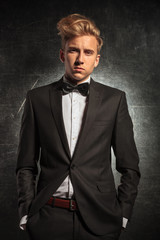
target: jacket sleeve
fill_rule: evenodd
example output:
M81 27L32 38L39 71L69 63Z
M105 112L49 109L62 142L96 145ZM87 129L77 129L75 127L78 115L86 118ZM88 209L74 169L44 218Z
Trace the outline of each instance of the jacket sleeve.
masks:
M34 117L34 112L32 104L30 97L30 90L27 94L24 110L22 117L20 134L18 152L17 161L16 174L17 180L18 202L19 212L20 218L28 214L29 209L32 201L35 195L36 178L38 171L37 162L39 158L39 153L40 151L38 134L35 116Z
M122 208L122 213L124 218L130 219L132 213L132 209L137 195L137 188L139 181L140 177L140 173L138 165L139 163L139 159L134 139L133 130L133 125L130 117L128 112L128 108L126 100L125 93L123 92L120 100L116 120L113 136L112 143L113 148L116 159L116 167L117 171L121 173L121 181L118 187L118 199Z

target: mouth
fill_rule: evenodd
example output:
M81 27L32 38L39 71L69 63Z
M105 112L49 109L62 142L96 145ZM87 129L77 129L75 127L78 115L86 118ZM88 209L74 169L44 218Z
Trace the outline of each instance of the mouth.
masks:
M74 70L79 71L83 71L84 69L85 68L78 67L74 67Z

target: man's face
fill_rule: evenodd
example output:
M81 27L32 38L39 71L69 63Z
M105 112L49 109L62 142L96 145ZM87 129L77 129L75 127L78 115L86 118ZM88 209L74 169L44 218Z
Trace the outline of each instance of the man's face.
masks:
M93 71L96 66L97 68L97 66L99 62L100 55L97 54L97 47L98 43L95 37L91 35L86 35L82 36L74 37L67 41L64 50L60 50L60 58L63 63L64 63L65 67L65 74L66 78L75 83L80 83L86 80Z

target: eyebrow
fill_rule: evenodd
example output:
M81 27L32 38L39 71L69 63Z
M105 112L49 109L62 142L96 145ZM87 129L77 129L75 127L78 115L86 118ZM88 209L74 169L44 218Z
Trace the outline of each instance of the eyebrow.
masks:
M76 50L80 50L78 47L74 46L69 46L68 49L70 50L75 49ZM84 51L89 51L93 53L96 52L94 50L89 48L85 48Z

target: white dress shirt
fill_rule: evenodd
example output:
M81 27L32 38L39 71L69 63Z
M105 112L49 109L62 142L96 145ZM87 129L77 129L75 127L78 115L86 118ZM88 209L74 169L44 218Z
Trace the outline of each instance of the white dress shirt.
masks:
M71 156L72 158L74 151L79 135L82 124L82 121L87 101L87 97L86 96L82 96L76 89L68 94L62 96L62 109L64 124L67 138ZM70 177L68 175L66 178L57 190L57 191L52 195L56 197L67 198L71 198L73 195L73 188ZM89 84L90 82L90 78L83 82L84 83L88 82ZM65 77L63 80L66 81Z
M67 138L71 156L73 156L73 155L75 148L79 135L82 124L83 117L85 109L87 105L87 99L89 99L85 96L82 96L76 89L68 94L63 95L62 98L62 107L63 119ZM73 186L71 182L70 176L68 175L53 195L53 196L63 198L72 198L72 197L74 193ZM22 230L23 228L21 225L26 223L27 221L27 216L25 216L20 220L20 226ZM126 226L128 220L125 218L123 218L123 227L127 227ZM90 77L85 81L82 83L86 83L86 82L90 83ZM62 81L67 81L64 76Z

